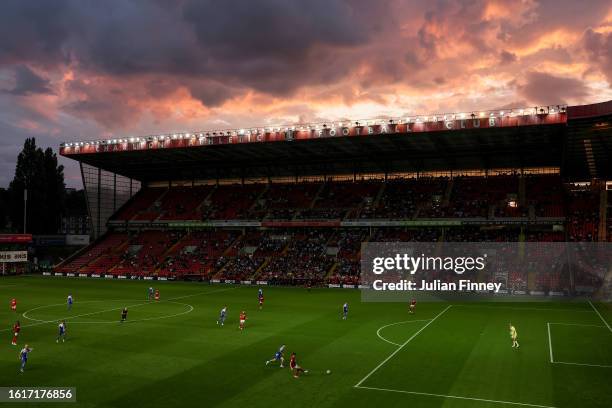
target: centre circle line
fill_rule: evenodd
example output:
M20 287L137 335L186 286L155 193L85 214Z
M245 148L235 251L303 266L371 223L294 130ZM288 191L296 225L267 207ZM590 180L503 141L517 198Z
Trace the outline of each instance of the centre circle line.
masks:
M33 311L52 307L65 305L65 303L56 303L58 304L45 305L39 306L28 310L22 313L22 316L26 319L36 322L39 324L50 323L62 320L71 320L80 317L89 316L112 311L123 309L123 306L110 309L103 310L71 316L50 320L45 320L33 318L27 315ZM166 303L171 303L186 306L188 310L170 315L148 318L135 320L131 320L130 323L145 321L156 320L180 316L192 312L195 308L190 304L168 300L163 302ZM91 303L110 302L114 301L116 302L123 301L126 299L113 299L109 300L92 300L79 302L79 304ZM119 321L92 321L90 322L71 322L74 324L115 323ZM133 308L147 305L160 304L156 302L148 302L126 306L129 308Z
M401 324L408 323L423 322L427 322L431 320L432 319L422 319L420 320L409 320L396 322L392 323L382 326L377 330L376 335L382 340L388 343L399 347L401 344L396 343L389 340L384 337L380 334L381 331L388 327Z

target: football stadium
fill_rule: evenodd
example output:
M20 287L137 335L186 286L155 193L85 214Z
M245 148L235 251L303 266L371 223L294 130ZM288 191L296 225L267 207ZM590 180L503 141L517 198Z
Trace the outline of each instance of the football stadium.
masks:
M42 1L6 0L0 3L0 407L133 408L245 407L438 408L612 408L612 2L608 0L316 0Z
M7 339L14 319L20 320L19 345L26 343L34 350L23 375L16 376L15 346L2 348L2 383L22 387L73 387L77 406L276 406L337 406L502 407L609 407L612 366L612 318L608 204L612 102L579 106L549 106L332 123L315 123L265 128L229 129L62 143L59 153L79 163L94 240L41 275L4 276L0 289L5 297L17 299L16 310L2 309ZM509 252L499 265L462 276L492 285L450 296L439 293L440 284L453 286L455 273L432 270L439 285L389 298L368 298L372 283L364 253L371 244L440 246L464 243ZM13 246L29 237L16 234L3 240ZM566 257L571 247L573 262L557 262ZM591 252L575 255L588 245Z

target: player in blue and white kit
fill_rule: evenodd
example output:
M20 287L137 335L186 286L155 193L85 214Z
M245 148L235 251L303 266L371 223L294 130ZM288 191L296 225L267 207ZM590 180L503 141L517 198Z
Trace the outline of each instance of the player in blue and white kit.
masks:
M285 345L284 344L280 346L279 350L275 353L273 358L269 360L266 361L266 366L273 362L278 361L280 364L280 368L284 368L284 358L283 354L284 354Z
M29 347L26 343L24 347L20 352L19 357L21 362L21 366L20 370L23 374L28 358L28 354L34 349L29 348Z
M348 313L348 303L344 303L343 308L343 315L342 319L345 320L347 319Z
M66 334L66 326L65 321L61 321L58 326L58 335L56 339L56 343L59 343L60 339L61 339L62 342L65 342Z
M67 309L70 310L71 310L73 303L73 299L71 294L69 294L67 298Z
M154 291L153 287L149 287L148 290L148 300L152 300L154 296Z
M263 290L260 288L259 287L258 293L258 297L259 309L262 310L263 306L264 299Z
M217 324L223 326L226 318L227 308L225 305L221 310L220 313L219 317L217 321Z

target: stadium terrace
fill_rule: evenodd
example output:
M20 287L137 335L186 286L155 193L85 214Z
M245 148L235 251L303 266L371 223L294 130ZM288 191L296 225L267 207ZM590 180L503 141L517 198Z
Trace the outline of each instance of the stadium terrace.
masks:
M95 242L55 267L53 274L128 279L176 279L249 284L304 284L359 287L361 242L422 241L426 242L535 241L607 241L606 215L600 202L612 173L607 147L612 117L612 101L597 104L420 116L392 119L205 132L62 144L61 154L80 163ZM566 271L506 271L486 278L503 284L504 291L570 294L601 283L601 276L569 276Z

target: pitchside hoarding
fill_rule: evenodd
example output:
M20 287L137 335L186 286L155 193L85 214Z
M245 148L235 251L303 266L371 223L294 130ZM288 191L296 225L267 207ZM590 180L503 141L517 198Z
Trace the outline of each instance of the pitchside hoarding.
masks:
M607 301L612 299L612 275L610 271L612 263L612 243L526 242L473 242L451 243L436 242L400 243L371 242L362 244L361 261L362 300L372 302L423 300L443 300L474 301L511 296L514 301L520 298L530 301L542 298L580 296Z
M28 252L26 251L0 251L0 263L16 263L27 262Z

